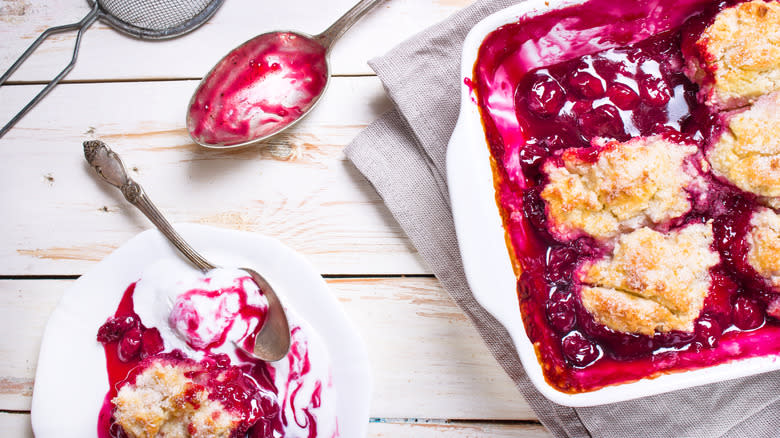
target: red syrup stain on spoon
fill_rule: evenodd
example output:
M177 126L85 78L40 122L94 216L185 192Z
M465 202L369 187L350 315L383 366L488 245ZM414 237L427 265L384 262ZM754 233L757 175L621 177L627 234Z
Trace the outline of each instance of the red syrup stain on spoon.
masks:
M252 39L235 49L218 63L202 82L192 99L187 113L187 127L191 137L200 144L218 146L232 146L263 138L279 131L299 119L314 105L325 88L328 78L328 67L325 47L311 38L291 32L275 32L261 35Z

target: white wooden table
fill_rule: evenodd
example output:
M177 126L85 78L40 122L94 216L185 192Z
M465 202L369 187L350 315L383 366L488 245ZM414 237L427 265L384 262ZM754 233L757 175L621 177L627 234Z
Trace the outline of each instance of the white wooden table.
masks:
M228 0L208 23L188 36L164 42L136 41L97 21L85 34L78 63L69 76L0 141L0 378L0 430L3 437L31 436L29 411L38 351L44 324L63 291L82 273L150 224L112 189L98 184L85 165L81 150L82 140L99 137L117 150L156 203L175 222L190 222L263 233L280 239L315 263L367 341L375 384L368 435L375 437L550 436L491 356L472 326L441 288L370 185L345 158L341 149L363 128L391 106L389 101L366 61L467 5L471 0L389 0L356 25L334 48L331 59L335 76L324 100L296 129L260 147L224 152L201 149L189 140L183 124L185 107L199 78L231 48L257 34L274 29L294 29L317 34L351 6L354 0L292 0L284 1ZM0 71L4 71L45 27L78 21L90 9L84 0L0 0ZM0 125L4 123L70 59L74 33L55 35L0 90Z

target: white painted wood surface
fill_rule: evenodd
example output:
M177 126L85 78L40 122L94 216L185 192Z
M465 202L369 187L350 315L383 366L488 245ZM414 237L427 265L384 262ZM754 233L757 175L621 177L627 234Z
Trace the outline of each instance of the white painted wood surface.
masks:
M549 433L540 425L519 423L515 424L475 423L452 422L448 423L430 422L421 422L398 420L386 420L379 422L371 422L368 427L368 438L390 438L403 437L426 438L482 438L487 437L504 438L539 438L550 437ZM33 434L30 426L29 413L0 413L0 428L8 437L32 438Z
M539 437L550 436L487 350L468 320L446 295L371 186L345 158L342 149L363 128L391 107L380 82L371 72L366 60L384 53L402 41L469 4L473 0L388 0L349 31L330 53L335 76L320 106L292 131L259 147L223 152L202 149L192 144L183 128L185 106L199 78L225 53L248 38L271 29L292 29L313 33L320 32L356 0L261 2L254 0L227 0L210 22L190 35L164 42L139 41L125 36L99 21L85 34L78 63L66 80L0 141L0 267L0 390L0 436L30 437L29 408L39 343L47 317L71 280L56 277L80 275L135 234L149 227L148 221L124 202L117 191L97 181L82 161L81 141L99 137L121 153L132 174L174 222L194 222L273 235L307 257L323 274L330 275L329 284L367 341L375 383L369 437ZM0 0L0 71L4 71L37 35L49 26L77 21L89 10L84 0ZM11 78L12 85L0 88L0 124L4 124L71 56L73 33L54 36ZM395 277L414 274L424 277Z
M187 78L200 78L223 56L235 47L259 34L276 30L294 30L310 34L321 32L354 4L356 0L329 0L322 2L307 0L288 0L284 2L272 2L253 0L225 0L224 4L206 24L189 34L167 41L145 41L126 36L99 20L84 34L79 61L67 80L93 80ZM340 75L373 74L365 62L369 59L384 54L397 44L447 17L473 0L387 0L354 26L332 49L331 58L333 73ZM86 0L3 0L0 4L0 69L5 70L43 30L49 27L78 21L90 10ZM64 33L50 37L51 41L40 48L41 52L29 60L10 80L16 81L46 81L70 61L75 33Z
M175 222L194 222L258 232L279 238L308 257L325 274L416 274L429 272L370 185L345 158L341 149L364 127L390 106L377 77L335 77L322 103L290 133L270 141L270 146L220 152L193 145L183 128L184 106L196 85L196 81L62 84L0 141L0 159L5 164L0 175L0 204L13 207L0 209L0 220L9 233L0 233L0 262L6 275L80 274L133 235L149 227L147 220L123 199L118 191L99 180L84 162L81 144L86 139L101 138L118 152L157 205ZM0 110L0 120L6 120L33 86L13 86L3 90L7 96ZM53 217L66 233L40 233L51 226Z

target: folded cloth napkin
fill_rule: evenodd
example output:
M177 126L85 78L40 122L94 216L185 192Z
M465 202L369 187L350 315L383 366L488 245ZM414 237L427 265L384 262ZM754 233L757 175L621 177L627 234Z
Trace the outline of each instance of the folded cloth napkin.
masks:
M760 437L780 436L780 373L769 373L635 400L588 408L569 408L550 402L536 390L525 374L513 344L505 328L476 302L467 284L459 252L449 203L445 163L447 145L459 113L460 59L463 40L473 25L486 16L515 2L507 0L480 0L445 21L409 39L386 55L373 60L369 63L382 81L395 107L360 133L345 150L346 155L372 184L444 288L470 318L496 359L511 378L544 425L556 436L587 437L705 437L725 436Z

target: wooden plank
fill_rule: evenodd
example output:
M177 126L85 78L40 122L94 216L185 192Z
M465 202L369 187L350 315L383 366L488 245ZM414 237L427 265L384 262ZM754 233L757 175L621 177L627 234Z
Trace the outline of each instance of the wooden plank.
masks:
M12 413L0 412L0 431L2 431L4 437L13 438L32 438L34 437L31 426L29 413Z
M235 47L258 34L279 29L291 29L309 33L319 33L354 4L356 0L333 0L311 7L303 0L270 3L251 0L231 0L225 2L208 23L191 33L169 41L142 41L124 35L102 22L95 23L84 35L78 61L68 80L200 78L222 57ZM372 74L366 60L385 53L397 44L429 26L442 20L473 0L389 0L356 24L336 45L331 53L332 71L336 74ZM4 72L41 32L49 27L78 21L90 10L85 0L4 0L0 6L0 72ZM70 32L53 36L12 76L11 80L36 81L49 80L70 61L75 34Z
M452 301L434 278L395 278L391 279L349 279L328 281L350 317L358 326L367 344L375 382L372 417L402 417L534 420L535 415L510 380L497 364L468 319Z
M0 330L7 335L0 337L0 355L3 359L0 364L0 410L29 410L33 389L33 382L42 335L47 320L64 290L71 281L31 281L13 281L5 280L0 282Z
M387 420L373 422L369 424L367 436L373 438L387 437L444 438L456 437L461 438L482 438L486 437L497 438L544 438L553 436L540 424L502 424L478 422L470 423L463 423L427 422L423 421L397 422Z
M0 234L0 275L27 275L80 274L131 237L151 226L146 219L123 199L118 191L97 178L84 162L80 144L86 139L101 138L121 154L132 174L173 222L194 222L266 234L278 238L308 257L323 273L340 274L430 273L369 182L345 158L342 148L369 123L390 107L377 77L335 78L321 104L289 133L268 141L265 146L223 151L206 149L192 143L183 127L184 108L196 83L192 81L80 84L61 85L0 141L0 159L4 164L0 177L0 204L11 207L0 209L4 232ZM7 97L0 109L0 121L8 116L34 86L14 86L0 89ZM67 232L49 233L54 225Z
M369 423L367 438L392 437L441 438L457 437L462 438L503 437L526 438L545 438L551 436L547 430L539 424L499 424L489 423L453 424L424 422L398 422L391 420L380 420ZM30 422L30 417L28 413L0 413L0 430L4 431L4 436L11 438L33 438Z
M433 278L368 278L364 279L330 279L329 284L366 341L374 380L374 394L371 407L371 417L515 420L535 420L534 413L489 353L473 327ZM0 337L0 357L7 358L0 363L0 410L25 410L29 408L40 340L46 319L71 280L2 280L0 284L0 332L19 335Z

